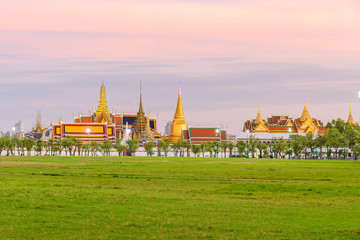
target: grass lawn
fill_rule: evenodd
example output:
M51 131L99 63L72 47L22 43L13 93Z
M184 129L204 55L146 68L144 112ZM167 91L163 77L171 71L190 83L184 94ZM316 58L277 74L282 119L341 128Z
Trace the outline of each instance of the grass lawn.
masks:
M0 239L249 239L360 239L360 162L348 161L280 160L270 159L214 159L206 158L80 157L0 157Z

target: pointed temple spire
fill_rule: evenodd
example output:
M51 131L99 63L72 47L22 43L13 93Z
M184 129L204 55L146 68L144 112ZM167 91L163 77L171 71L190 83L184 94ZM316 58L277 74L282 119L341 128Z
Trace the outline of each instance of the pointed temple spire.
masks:
M307 101L306 92L305 94L305 104L303 112L301 117L300 120L302 122L308 119L311 120L312 120L312 119L309 113L307 105Z
M183 130L184 130L188 129L187 125L185 121L185 117L183 111L181 95L181 85L179 81L179 88L177 105L175 113L173 122L172 123L169 138L170 142L173 143L177 142L181 139L183 138Z
M174 117L176 119L184 119L184 115L183 110L181 96L181 84L179 81L179 87L178 98L176 111Z
M347 122L348 123L354 125L356 125L356 123L353 117L352 112L351 105L350 107L350 111L349 116Z
M63 121L62 110L62 105L59 110L59 119L58 120L59 124Z
M107 112L109 111L108 108L106 97L106 89L104 83L104 81L102 81L102 85L100 91L100 98L97 112L101 112L103 111Z
M140 97L139 110L138 112L135 120L132 127L133 129L133 139L139 140L143 138L143 134L145 130L146 124L146 119L145 114L143 110L142 97L142 83L140 80Z
M145 112L143 111L142 96L142 82L140 79L140 101L139 108L139 112L141 113Z
M40 110L38 110L37 117L37 122L35 128L34 127L33 132L35 132L39 133L43 132L43 129L41 125L41 115Z
M265 123L264 122L261 115L260 109L260 105L259 103L257 116L255 122L256 126L257 125L261 123Z

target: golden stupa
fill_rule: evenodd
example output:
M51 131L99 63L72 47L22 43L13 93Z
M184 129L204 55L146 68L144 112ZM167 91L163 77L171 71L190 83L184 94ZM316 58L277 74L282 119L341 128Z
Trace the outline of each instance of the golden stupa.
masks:
M94 122L99 123L106 123L110 125L114 124L113 123L110 116L110 111L109 113L106 97L106 91L105 86L103 81L100 91L100 98L98 108L95 114L95 118Z
M169 138L170 142L173 143L177 142L182 139L183 135L182 137L183 130L185 130L188 128L186 123L183 111L181 96L181 87L179 82L179 88L177 106L176 111L174 117L173 124L172 122Z

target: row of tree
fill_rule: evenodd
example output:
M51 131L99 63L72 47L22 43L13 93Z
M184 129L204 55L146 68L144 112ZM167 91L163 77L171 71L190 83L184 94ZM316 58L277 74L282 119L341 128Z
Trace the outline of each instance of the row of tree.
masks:
M274 139L269 142L263 142L250 136L247 142L239 142L236 144L239 155L253 156L257 153L259 153L259 157L272 157L277 158L281 157L283 158L287 156L296 158L329 159L352 159L357 160L360 155L360 129L359 125L354 125L347 123L340 119L327 123L324 135L317 135L310 133L303 135L293 134L295 135L290 135L290 141L287 141L281 138L279 139Z
M156 147L158 156L167 156L169 151L173 151L176 156L182 157L186 156L189 157L191 152L198 157L202 155L204 157L207 152L212 157L218 157L220 153L226 158L229 151L229 156L248 157L254 156L264 157L283 158L287 156L298 158L319 158L336 159L343 158L358 159L360 155L360 127L357 125L351 125L340 119L327 123L325 135L315 135L310 133L305 135L299 135L295 134L290 136L290 141L282 139L274 139L268 142L264 142L251 136L247 141L238 141L235 145L232 141L222 142L203 142L200 144L192 144L187 141L181 140L176 143L170 143L168 139L152 142L145 143L144 148L148 156L153 156ZM61 155L64 151L66 155L75 156L96 156L99 152L104 156L109 156L112 149L116 150L120 156L125 155L132 155L139 149L139 142L132 139L128 140L125 145L118 143L113 143L107 140L101 143L94 142L84 143L79 139L72 138L56 139L58 140L51 139L46 142L39 140L4 137L0 139L0 156L5 150L7 155L23 155L31 155L34 151L38 156L45 152L45 155Z
M80 139L72 138L67 137L63 139L51 139L45 142L41 140L37 140L26 138L24 139L5 137L0 138L0 156L5 150L7 156L14 156L16 152L20 156L24 156L26 155L31 156L33 152L37 155L41 155L44 151L46 155L61 155L65 151L65 155L74 156L96 156L100 152L104 156L110 156L111 149L116 149L120 156L125 154L131 155L135 153L139 146L139 142L136 140L128 140L125 146L119 143L113 144L111 141L107 140L101 143L93 142L87 143L83 143Z

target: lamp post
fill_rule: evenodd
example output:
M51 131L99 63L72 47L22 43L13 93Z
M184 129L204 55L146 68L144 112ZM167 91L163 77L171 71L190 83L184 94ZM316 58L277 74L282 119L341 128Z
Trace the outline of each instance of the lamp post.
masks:
M219 149L219 142L217 142L216 147L216 157L218 157ZM218 129L216 129L216 131L217 137L219 134L220 130ZM221 135L220 137L220 143L221 141Z
M247 158L249 158L249 130L246 131L247 135Z
M88 135L88 150L87 148L88 152L88 156L89 155L90 145L90 135L91 129L89 128L87 128L86 131Z
M291 153L292 153L291 149L291 145L290 140L291 142L290 137L290 135L292 131L290 127L288 130L289 134L289 141L288 139L289 147L289 159L291 159Z

